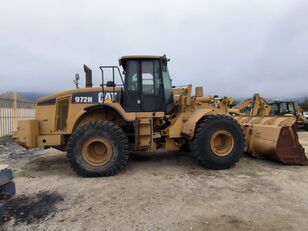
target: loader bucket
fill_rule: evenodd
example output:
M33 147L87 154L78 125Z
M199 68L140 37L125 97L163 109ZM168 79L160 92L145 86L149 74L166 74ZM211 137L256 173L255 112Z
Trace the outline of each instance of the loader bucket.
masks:
M258 117L240 116L234 117L241 125L243 129L245 136L246 141L245 146L245 151L252 156L259 158L263 158L275 160L285 164L291 164L308 165L308 160L305 154L305 150L299 141L297 133L295 127L296 121L296 117L273 117L270 116L266 117Z

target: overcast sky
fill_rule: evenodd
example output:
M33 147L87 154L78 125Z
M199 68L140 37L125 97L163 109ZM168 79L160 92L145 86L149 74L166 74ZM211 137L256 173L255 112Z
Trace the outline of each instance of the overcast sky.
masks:
M1 1L0 16L0 93L11 90L41 92L57 92L75 87L72 83L75 73L79 73L84 84L84 76L82 65L85 63L93 69L94 81L99 85L100 75L98 66L103 64L108 65L117 64L120 56L130 54L147 54L166 55L170 58L169 69L174 85L194 84L204 86L205 94L215 94L239 97L247 97L257 92L266 97L294 97L308 95L308 0L234 0L168 1L164 0L148 1L103 1L53 0L47 1L35 0L25 1Z

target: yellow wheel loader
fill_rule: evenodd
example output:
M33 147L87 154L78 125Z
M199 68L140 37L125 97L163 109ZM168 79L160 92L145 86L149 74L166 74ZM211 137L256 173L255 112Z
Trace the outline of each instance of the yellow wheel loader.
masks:
M92 87L92 71L85 65L84 69L86 74L86 88L78 88L42 98L37 101L36 116L34 120L19 121L14 136L14 140L21 145L28 148L39 147L52 147L67 151L67 156L71 166L80 176L109 176L118 173L127 163L130 151L141 151L161 149L171 150L184 149L190 149L194 156L202 166L212 169L223 169L230 168L238 162L244 151L258 153L263 151L269 154L293 151L294 158L303 157L303 150L298 141L296 132L291 129L295 121L282 119L266 123L248 120L244 117L234 118L228 114L227 98L222 99L218 104L212 96L203 96L203 87L196 87L194 96L192 96L192 86L177 88L172 87L167 65L169 60L164 56L125 56L118 59L123 71L117 66L101 66L102 78L102 84L98 87ZM112 78L107 81L105 75L108 68ZM303 163L298 160L292 163ZM274 131L274 138L270 135ZM264 140L269 141L263 145Z
M297 127L305 130L308 131L308 120L304 117L300 108L294 101L278 100L276 100L271 103L271 115L278 115L295 116L297 121Z
M276 100L270 103L269 103L258 94L256 94L251 98L247 99L236 105L233 108L229 109L229 113L236 115L262 116L294 116L296 119L296 124L298 128L304 129L308 132L308 120L304 117L302 113L302 109L293 101L289 100Z

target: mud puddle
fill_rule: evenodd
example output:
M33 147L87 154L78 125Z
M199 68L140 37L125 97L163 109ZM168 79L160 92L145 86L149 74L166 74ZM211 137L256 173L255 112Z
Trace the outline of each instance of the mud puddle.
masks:
M28 224L37 223L44 220L54 216L57 211L56 205L64 200L63 196L57 192L42 191L33 196L25 195L21 195L14 198L7 203L7 212L14 220L14 225L18 225L20 223L24 223Z

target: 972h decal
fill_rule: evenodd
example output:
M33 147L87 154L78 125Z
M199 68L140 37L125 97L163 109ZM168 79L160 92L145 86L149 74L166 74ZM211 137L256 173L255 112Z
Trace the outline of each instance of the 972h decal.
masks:
M86 92L76 93L72 94L72 103L103 103L106 101L119 101L119 92L104 92L104 93L100 91L101 92Z

